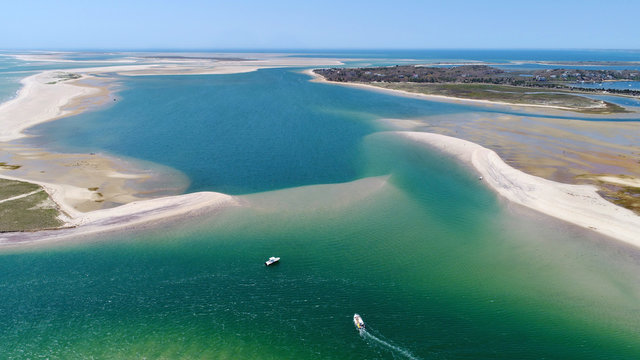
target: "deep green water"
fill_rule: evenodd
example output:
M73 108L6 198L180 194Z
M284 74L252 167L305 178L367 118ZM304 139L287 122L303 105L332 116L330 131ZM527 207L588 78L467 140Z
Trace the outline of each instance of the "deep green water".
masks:
M283 69L225 76L147 77L126 80L115 104L100 111L47 124L34 130L40 143L55 149L101 150L173 166L192 178L192 191L205 189L240 194L244 205L156 229L87 239L78 242L2 252L0 259L0 358L84 359L88 358L245 359L634 359L640 357L638 335L640 283L639 253L590 233L503 203L472 174L445 156L406 143L386 132L377 119L468 113L472 108L400 98L308 82L305 76ZM359 335L351 321L355 312L363 316L370 335ZM262 263L271 255L283 257L280 265L267 268Z
M576 359L635 358L640 352L637 340L637 259L586 234L554 222L507 211L468 172L433 154L405 146L381 134L366 139L373 167L393 168L387 186L364 197L355 196L352 188L315 187L250 195L244 199L258 206L234 209L155 232L98 239L90 244L61 246L3 256L0 271L0 315L5 328L0 340L5 357L98 358L183 358L276 359L280 358L341 359L404 358L401 351L423 359ZM355 311L363 316L374 336L396 345L397 351L360 337L350 321ZM271 254L283 257L281 264L267 269L262 263ZM384 159L397 159L391 164Z

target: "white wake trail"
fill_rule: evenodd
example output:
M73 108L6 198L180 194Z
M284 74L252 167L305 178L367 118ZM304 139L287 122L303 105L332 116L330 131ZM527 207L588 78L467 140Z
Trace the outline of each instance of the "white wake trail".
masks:
M369 340L375 343L374 345L379 346L393 353L394 354L398 354L412 360L419 360L421 359L415 356L408 350L401 347L397 346L374 335L365 329L360 329L359 331L361 338L362 336L365 340Z

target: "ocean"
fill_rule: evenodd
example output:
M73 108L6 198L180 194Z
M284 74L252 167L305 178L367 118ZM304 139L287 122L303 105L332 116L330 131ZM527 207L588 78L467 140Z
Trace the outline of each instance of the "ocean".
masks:
M189 192L211 190L237 195L248 205L142 231L98 236L81 242L3 251L0 255L0 352L4 358L84 359L84 358L215 359L632 359L640 356L638 340L640 283L638 250L505 202L484 186L473 172L441 154L408 144L389 132L393 128L383 119L444 118L501 110L405 98L308 81L300 69L272 69L236 75L119 77L118 101L97 110L37 126L29 131L36 137L27 140L53 151L100 152L171 166L190 178ZM544 52L483 52L471 59L593 60L592 52L566 52L567 59L559 59ZM358 312L367 324L367 332L358 333L351 319ZM627 53L598 53L595 59L627 59ZM390 52L371 60L382 58L411 59L411 54ZM282 257L280 264L265 268L264 261L272 255ZM353 52L362 59L372 54ZM440 126L432 122L424 130Z

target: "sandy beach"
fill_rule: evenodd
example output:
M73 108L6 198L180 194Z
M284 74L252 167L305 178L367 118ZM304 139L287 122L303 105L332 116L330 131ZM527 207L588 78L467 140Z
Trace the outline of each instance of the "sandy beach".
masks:
M228 207L239 206L239 202L234 197L224 194L212 192L201 192L134 202L114 208L94 211L87 213L75 213L68 218L65 228L57 230L49 230L34 232L24 232L4 233L0 234L0 246L12 247L19 246L29 246L60 241L109 232L128 230L160 223L183 217L188 217L205 212L210 213ZM54 199L60 201L59 192L66 191L63 187L53 184L41 184Z
M507 200L551 216L636 246L640 248L640 217L631 211L608 202L599 195L596 186L563 184L527 174L508 165L493 151L471 142L438 134L419 132L396 132L396 134L416 143L436 149L454 157L463 163L471 166L488 186Z
M27 77L21 81L23 85L15 98L0 105L0 141L10 141L25 136L22 131L37 124L72 115L76 112L64 108L75 99L97 96L101 91L99 87L78 86L72 81L61 81L60 75L67 72L57 71L46 71L41 73ZM88 75L83 75L80 79L74 80L87 79Z
M232 196L211 192L207 192L170 196L146 200L135 196L126 183L133 180L148 178L150 174L130 169L122 169L115 165L116 160L97 154L51 154L38 149L28 149L17 147L7 142L25 137L24 130L41 123L77 114L111 98L106 83L111 79L107 78L96 79L92 74L123 73L147 70L154 75L178 71L195 71L193 65L182 67L145 64L44 71L21 80L23 85L15 98L0 105L0 142L4 142L5 153L21 163L47 163L47 172L23 166L18 171L18 177L3 173L0 177L11 180L27 181L42 186L59 208L65 225L62 230L31 233L11 233L0 235L0 243L7 245L28 244L117 230L148 224L164 219L179 217L206 209L210 211L226 206L232 206L237 203ZM101 209L90 206L104 200L124 204L116 207ZM214 73L230 73L245 70L223 68ZM101 193L89 187L99 183ZM94 80L98 85L87 85L87 80ZM203 73L210 73L210 69L198 68Z
M339 65L339 61L329 59L285 58L274 58L240 61L162 60L149 63L77 68L61 70L49 70L24 78L21 82L23 86L15 98L0 105L0 143L4 152L3 157L20 163L21 167L10 175L4 171L0 178L29 182L41 185L61 211L61 218L66 229L59 231L47 231L29 235L21 234L7 234L0 238L0 243L14 244L46 239L56 239L115 230L165 219L178 217L197 211L207 211L237 204L235 198L225 194L205 192L146 199L136 195L137 190L131 187L131 182L144 181L157 175L129 167L118 166L119 160L98 154L52 154L39 149L25 149L8 142L25 137L25 130L38 124L77 114L111 99L108 73L128 76L230 74L254 71L264 68L306 66ZM178 177L178 183L171 183L165 192L180 193L185 187L179 179L181 175L172 173L173 178ZM43 55L33 55L30 60L57 61L55 56ZM117 206L105 208L105 203Z
M281 67L339 65L340 61L328 59L284 58L238 61L199 61L191 60L180 63L158 63L77 68L61 70L48 70L25 78L21 81L23 85L15 98L4 103L0 104L0 141L9 141L24 137L23 130L41 123L54 120L79 113L82 109L78 109L74 102L107 94L105 83L111 79L105 78L98 79L91 75L98 74L102 75L112 73L127 76L164 75L186 75L231 74L255 71L259 69ZM91 86L86 84L86 80L99 80L103 85ZM74 74L77 78L65 78Z

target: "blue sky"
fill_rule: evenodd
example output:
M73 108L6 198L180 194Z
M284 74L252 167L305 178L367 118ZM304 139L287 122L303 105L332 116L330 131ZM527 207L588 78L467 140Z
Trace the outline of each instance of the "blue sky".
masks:
M308 49L383 48L581 48L640 49L640 29L637 25L640 12L640 1L633 0L559 0L505 1L501 0L449 1L347 1L279 0L269 1L211 1L189 0L178 1L148 0L75 1L7 0L2 3L0 15L0 49Z

